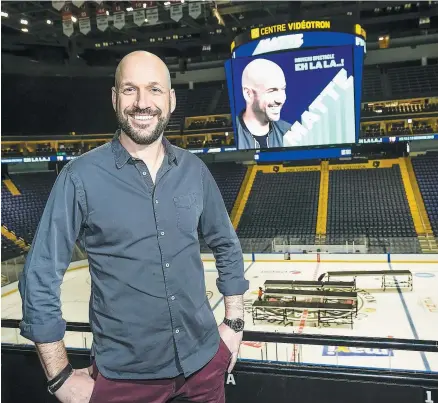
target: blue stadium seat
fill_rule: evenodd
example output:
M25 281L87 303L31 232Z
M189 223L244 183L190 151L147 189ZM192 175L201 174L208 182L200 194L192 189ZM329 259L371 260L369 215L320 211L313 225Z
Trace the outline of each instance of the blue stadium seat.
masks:
M412 164L416 175L419 188L422 195L426 210L435 236L438 236L438 154L426 154L426 155L414 157L412 159Z

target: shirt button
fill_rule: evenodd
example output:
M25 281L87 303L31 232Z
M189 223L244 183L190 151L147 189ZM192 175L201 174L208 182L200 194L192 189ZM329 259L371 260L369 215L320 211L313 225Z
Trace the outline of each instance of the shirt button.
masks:
M175 300L175 296L171 296L171 300Z
M175 332L177 335L179 333L179 329L176 329Z
M165 233L163 231L160 233L163 237Z
M165 266L166 267L168 268L170 266L169 263L166 263Z
M158 204L159 203L158 200L155 200L155 203Z
M142 175L145 176L148 174L146 172L142 172Z

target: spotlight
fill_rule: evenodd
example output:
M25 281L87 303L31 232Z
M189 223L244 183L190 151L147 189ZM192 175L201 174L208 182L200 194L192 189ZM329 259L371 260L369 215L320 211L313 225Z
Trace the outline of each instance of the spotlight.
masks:
M28 29L27 28L23 28L21 29L22 31L27 33L28 31Z
M20 23L24 25L28 25L28 21L24 19L22 19L21 18Z

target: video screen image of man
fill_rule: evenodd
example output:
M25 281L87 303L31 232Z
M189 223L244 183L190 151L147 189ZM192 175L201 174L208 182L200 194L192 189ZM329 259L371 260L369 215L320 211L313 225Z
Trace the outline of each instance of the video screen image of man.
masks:
M270 60L262 59L255 59L248 64L243 71L242 76L242 90L246 106L239 114L236 118L237 140L237 147L239 150L246 149L257 149L283 147L283 136L290 128L292 124L280 119L281 111L286 101L286 81L284 73L280 66Z

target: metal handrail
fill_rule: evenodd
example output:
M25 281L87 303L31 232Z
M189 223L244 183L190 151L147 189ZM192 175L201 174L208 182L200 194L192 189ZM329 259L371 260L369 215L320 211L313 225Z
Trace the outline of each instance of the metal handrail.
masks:
M367 337L349 336L324 335L310 334L303 334L279 332L272 333L256 331L243 331L243 341L265 342L309 345L334 346L339 346L369 348L374 348L413 351L431 352L438 353L438 340L422 340L412 339L390 338ZM89 323L73 322L68 322L65 330L76 332L92 332ZM2 328L19 328L20 320L14 319L2 319L1 324Z

